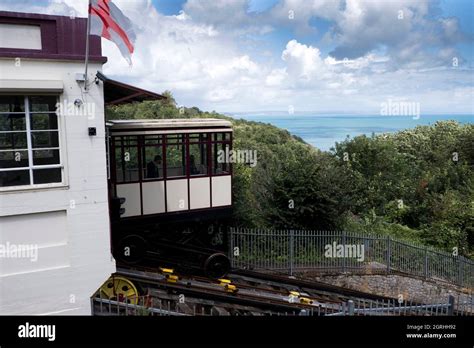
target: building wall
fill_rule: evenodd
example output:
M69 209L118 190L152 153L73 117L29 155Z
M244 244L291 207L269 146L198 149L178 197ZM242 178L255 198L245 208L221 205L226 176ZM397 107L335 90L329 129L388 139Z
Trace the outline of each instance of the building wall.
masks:
M61 81L64 89L59 100L63 105L70 105L76 99L83 99L87 108L94 111L92 115L82 114L77 110L60 116L61 151L65 182L57 187L8 191L0 191L0 245L15 244L35 244L39 247L37 260L7 257L0 257L0 314L90 314L90 295L116 270L110 251L110 242L107 185L103 90L102 84L92 84L87 94L82 94L78 84L75 80L75 75L84 71L83 62L0 58L0 93L5 92L11 81L15 81L16 86L25 86L41 94L41 89L47 86L55 86ZM94 62L88 66L91 80L102 65ZM97 136L88 136L88 127L97 127ZM27 94L20 90L16 94Z

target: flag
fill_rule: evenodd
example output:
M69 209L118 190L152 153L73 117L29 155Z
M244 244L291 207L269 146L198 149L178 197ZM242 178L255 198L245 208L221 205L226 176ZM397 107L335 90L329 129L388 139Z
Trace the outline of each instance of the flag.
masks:
M90 35L97 35L105 38L115 43L118 47L122 55L131 66L131 56L134 51L134 45L136 38L131 22L111 0L91 0L89 5L90 27Z

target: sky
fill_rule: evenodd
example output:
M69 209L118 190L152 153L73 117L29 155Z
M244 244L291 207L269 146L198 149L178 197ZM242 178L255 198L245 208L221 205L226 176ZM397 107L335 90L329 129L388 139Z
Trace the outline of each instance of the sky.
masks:
M131 66L122 58L118 49L112 42L102 39L104 54L109 58L103 72L110 77L157 92L171 91L180 105L227 113L285 113L290 112L315 114L379 114L382 104L391 101L418 103L422 114L474 114L474 0L193 0L112 0L133 23L137 38ZM67 15L87 16L87 0L0 0L0 10Z

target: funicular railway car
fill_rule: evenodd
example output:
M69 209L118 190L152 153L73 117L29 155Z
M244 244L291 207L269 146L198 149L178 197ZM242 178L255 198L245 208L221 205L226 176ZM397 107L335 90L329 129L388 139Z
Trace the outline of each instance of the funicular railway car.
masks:
M221 160L223 154L232 148L232 130L230 121L218 119L156 119L152 120L122 120L110 121L107 126L108 135L109 188L113 255L118 261L127 264L162 265L180 266L188 269L197 268L205 271L207 275L218 277L223 275L230 269L230 263L225 254L227 243L226 231L232 212L232 165Z

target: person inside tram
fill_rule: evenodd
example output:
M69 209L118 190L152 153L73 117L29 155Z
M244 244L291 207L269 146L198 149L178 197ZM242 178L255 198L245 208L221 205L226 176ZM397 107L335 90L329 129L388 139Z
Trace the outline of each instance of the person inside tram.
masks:
M159 170L160 165L161 167L162 159L160 155L156 155L153 160L148 163L147 166L147 177L148 179L153 178L158 178L160 177Z
M200 172L197 168L195 163L195 159L194 155L190 155L190 174L193 175L200 174Z

